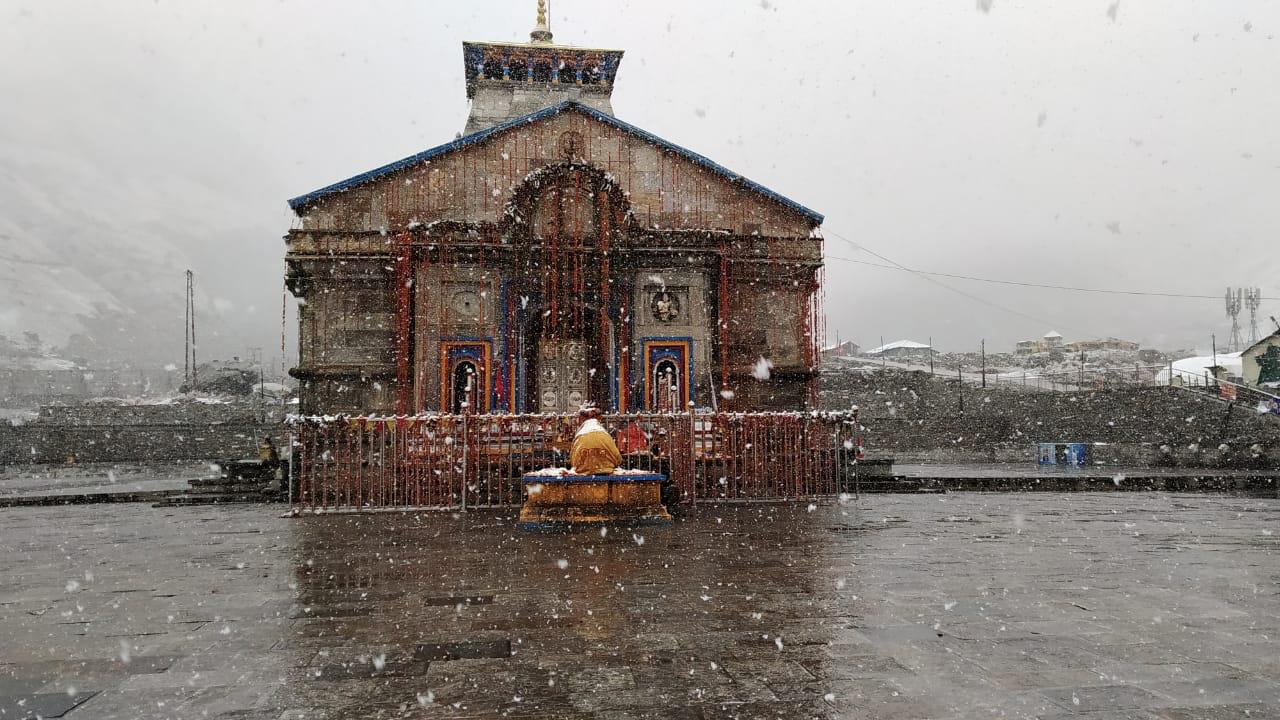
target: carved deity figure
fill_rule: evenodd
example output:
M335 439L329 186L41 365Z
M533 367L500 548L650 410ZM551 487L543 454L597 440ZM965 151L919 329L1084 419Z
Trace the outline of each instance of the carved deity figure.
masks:
M680 309L678 299L672 294L664 290L657 293L653 296L653 312L655 319L661 322L672 322L678 319Z

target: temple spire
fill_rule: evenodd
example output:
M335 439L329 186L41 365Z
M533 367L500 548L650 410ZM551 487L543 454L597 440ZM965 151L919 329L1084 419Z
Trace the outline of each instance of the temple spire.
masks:
M546 0L538 0L537 13L537 23L534 29L531 33L531 39L533 43L544 44L551 44L553 36L548 24L547 15L547 5Z

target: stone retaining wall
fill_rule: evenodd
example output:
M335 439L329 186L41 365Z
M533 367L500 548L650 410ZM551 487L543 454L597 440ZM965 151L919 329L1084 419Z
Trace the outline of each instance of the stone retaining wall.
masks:
M891 455L905 462L1025 462L1033 460L1035 442L1081 442L1093 444L1094 459L1113 464L1171 464L1198 467L1280 467L1280 419L1258 414L1254 406L1228 404L1178 388L1132 387L1075 392L1047 392L995 387L984 389L920 372L885 370L868 371L830 370L823 377L822 405L830 409L848 409L851 404L859 405L869 455Z
M253 406L184 404L140 406L83 405L44 408L35 421L18 425L0 422L0 464L64 463L74 456L77 462L144 462L257 457L259 439L270 434L280 447L282 434L278 410L266 412Z

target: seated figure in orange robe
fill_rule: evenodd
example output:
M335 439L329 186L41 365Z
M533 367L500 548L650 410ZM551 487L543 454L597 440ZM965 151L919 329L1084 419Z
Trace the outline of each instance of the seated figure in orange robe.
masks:
M594 408L584 408L578 416L582 422L573 441L570 452L570 459L573 473L577 475L611 475L621 463L621 454L611 435L599 421L600 412Z

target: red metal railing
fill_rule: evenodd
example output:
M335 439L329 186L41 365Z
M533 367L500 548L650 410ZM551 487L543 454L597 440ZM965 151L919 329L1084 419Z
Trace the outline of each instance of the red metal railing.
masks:
M433 415L416 417L297 418L294 423L294 473L291 495L294 505L306 510L324 510L411 507L454 508L512 506L522 502L521 475L540 468L568 466L568 452L578 425L575 418L541 415ZM602 418L623 451L623 467L649 470L668 475L683 501L791 500L835 494L851 488L857 418L848 414L742 413L688 414L612 414Z

